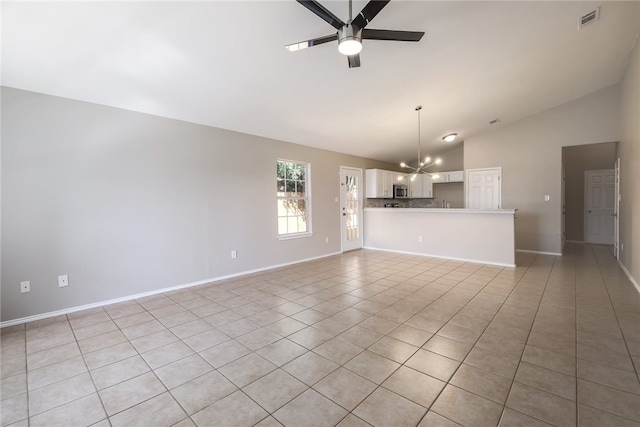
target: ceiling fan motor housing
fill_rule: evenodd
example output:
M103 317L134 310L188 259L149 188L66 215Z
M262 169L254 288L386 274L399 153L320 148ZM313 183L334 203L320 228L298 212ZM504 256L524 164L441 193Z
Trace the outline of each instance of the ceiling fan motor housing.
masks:
M340 52L346 55L351 55L359 53L362 47L362 29L355 27L349 22L339 29L338 34L339 48Z

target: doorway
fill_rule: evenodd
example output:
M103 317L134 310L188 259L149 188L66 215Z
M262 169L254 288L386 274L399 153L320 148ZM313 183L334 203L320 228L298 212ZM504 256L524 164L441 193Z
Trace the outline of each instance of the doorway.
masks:
M587 236L587 228L588 212L586 196L588 192L587 190L586 171L593 171L614 169L617 157L617 142L602 143L562 147L562 168L564 172L564 207L560 207L558 221L565 219L565 234L567 242L584 243L589 241L590 237ZM616 244L613 240L607 244ZM610 221L615 220L615 217L611 217Z
M341 251L345 252L362 248L363 244L362 221L363 216L362 211L363 178L362 169L340 166L340 203L341 209L340 213L341 223Z

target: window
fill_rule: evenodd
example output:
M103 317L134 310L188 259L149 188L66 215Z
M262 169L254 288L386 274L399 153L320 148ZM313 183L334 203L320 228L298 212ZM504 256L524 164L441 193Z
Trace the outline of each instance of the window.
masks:
M309 219L310 205L309 164L300 162L281 160L277 160L277 203L278 237L293 237L310 234L311 229Z

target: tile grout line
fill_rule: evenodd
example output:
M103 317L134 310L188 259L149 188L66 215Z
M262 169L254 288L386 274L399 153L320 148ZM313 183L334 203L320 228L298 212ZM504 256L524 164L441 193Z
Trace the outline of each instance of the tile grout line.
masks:
M350 415L352 415L358 418L358 419L362 419L353 413L353 411L364 401L376 391L381 388L383 388L388 391L407 400L420 406L425 407L403 396L398 395L397 393L382 386L382 383L380 384L376 384L376 387L366 396L365 396L353 410L348 410L338 403L334 401L330 397L326 396L313 388L315 384L317 384L341 367L366 380L371 381L364 377L363 377L358 373L353 371L348 368L346 368L343 364L338 367L338 368L317 381L311 386L308 387L319 393L326 398L337 404L344 409L347 410L347 414L340 421L344 420L344 419ZM381 337L372 343L366 348L364 348L362 352L361 352L357 354L361 354L365 351L370 351L369 348L384 338L389 336L389 334L399 326L403 324L404 322L398 324L398 326L397 326L386 334L381 336ZM441 295L435 300L431 302L427 305L422 308L423 309L434 303L456 287L459 285L455 285L450 288L447 292L445 292ZM406 361L402 363L391 373L381 382L383 382L387 380L389 378L403 366L405 366ZM372 314L367 318L368 319L375 316L380 312L396 304L397 304L397 302L403 300L401 299L379 311L374 314ZM455 268L439 276L438 278L443 278L441 277L445 276L451 272L456 270L458 268ZM419 351L422 347L423 346L416 348L416 350L407 360L409 359ZM346 330L349 330L356 326L360 325L360 323L364 322L366 319L364 320L354 325L350 328ZM379 356L392 361L392 362L397 363L399 363L395 361L390 359L382 355L379 355ZM386 291L381 291L371 296L379 295ZM464 308L468 303L467 303L456 312L456 314ZM369 284L373 284L382 279L379 279L375 281ZM416 277L417 275L416 276L408 277L407 280ZM419 289L423 289L429 285L425 285ZM396 286L392 286L388 288L387 289L387 290L391 289ZM416 313L411 316L412 317L413 317L418 314ZM446 325L446 322L444 325L439 328L440 329ZM350 306L342 310L343 311L350 307L352 306ZM435 332L432 336L432 337L436 335L436 333ZM312 352L313 352L313 349L308 350ZM467 277L471 277L470 273ZM322 358L324 356L318 355ZM429 408L427 408L427 413L429 410ZM462 283L461 280L458 284ZM488 284L483 287L483 288L487 286L488 286ZM356 357L357 357L357 355L352 358L352 359ZM480 292L479 290L476 294ZM386 318L383 317L383 319L386 319ZM314 352L314 354L318 354L316 353ZM378 354L376 353L374 352L374 354ZM443 264L438 264L441 265ZM338 336L334 337L335 338ZM408 368L411 369L413 368Z
M517 373L522 362L522 358L527 347L528 342L541 306L548 283L557 260L557 257L553 256L553 262L549 270L541 296L536 309L536 313L533 319L527 335L527 337L517 365L516 370L511 381L511 385L507 393L505 401L503 405L502 412L498 422L498 426L503 418L506 412L508 400L516 380ZM528 267L527 270L534 264L534 261L541 255L536 254L531 263ZM535 419L537 418L528 414L523 414ZM515 409L509 408L517 412Z
M508 299L508 297L507 297L496 312L489 323L487 325L480 334L469 351L465 357L454 371L446 382L444 387L442 389L436 396L431 404L427 409L427 411L421 418L418 423L419 425L422 421L427 415L431 409L433 405L438 399L444 390L448 385L451 385L452 387L459 388L453 384L449 383L453 378L457 372L464 363L469 354L473 349L482 336L483 332L484 333L491 323L495 318ZM446 326L453 317L455 317L455 313L451 318L434 333L433 336L436 336L439 331ZM491 281L486 284L477 292L475 296L476 296L491 283ZM510 296L517 287L517 284L521 281L519 280L518 280L509 293ZM457 314L473 300L473 298L467 302L464 306L459 309L456 313ZM432 302L433 303L439 299L447 293L456 287L458 286L456 285L440 297ZM438 414L439 415L446 419L450 419L444 416L444 415ZM477 396L479 395L476 394L465 390L463 390L468 392ZM494 279L500 274L498 273L492 278ZM487 399L485 397L481 396L478 397L480 397L484 399ZM504 272L504 268L500 270ZM452 420L451 420L449 421L456 422ZM401 365L404 366L404 363ZM411 369L413 368L408 367ZM527 269L529 268L528 266ZM458 340L453 340L456 341ZM503 407L504 409L504 404Z
M607 285L607 281L602 271L601 263L593 247L591 245L590 248L593 253L598 269L601 278L610 303L612 308L613 313L615 317L618 328L625 344L625 347L629 356L631 357L631 351L628 345L627 340L621 326L617 311L610 294L609 289ZM640 375L638 369L632 358L632 365L634 368L637 377Z
M99 399L105 414L106 419L110 426L112 425L111 421L104 402L102 397L100 394L97 386L85 358L85 354L82 350L80 346L79 341L77 337L74 329L67 315L66 316L73 334L84 364L87 370L87 372L95 390L95 392ZM107 311L103 309L103 310L107 315L112 322L113 320ZM119 331L120 330L117 324L113 323L117 326Z

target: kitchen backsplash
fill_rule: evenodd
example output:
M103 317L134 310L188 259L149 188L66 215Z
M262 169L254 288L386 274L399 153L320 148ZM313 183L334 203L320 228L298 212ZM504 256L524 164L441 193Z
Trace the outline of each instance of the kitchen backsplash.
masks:
M403 208L432 208L439 207L437 199L388 199L373 198L369 199L365 199L365 207L370 208L394 207Z

